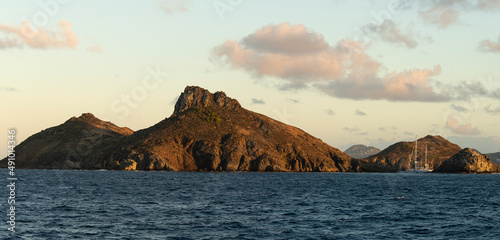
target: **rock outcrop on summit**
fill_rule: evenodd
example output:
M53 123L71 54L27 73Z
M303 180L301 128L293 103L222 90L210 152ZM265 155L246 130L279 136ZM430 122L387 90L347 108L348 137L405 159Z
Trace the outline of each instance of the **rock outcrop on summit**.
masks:
M176 102L174 112L171 116L151 127L133 133L130 129L120 128L110 123L102 122L90 114L85 114L78 118L73 118L59 126L50 128L32 136L15 148L19 156L16 162L18 168L141 170L196 171L294 171L299 172L314 171L337 172L353 171L351 159L348 155L295 127L287 125L260 114L242 108L238 101L228 97L222 92L211 93L207 90L197 87L187 87Z
M172 116L147 129L139 131L123 140L117 149L110 151L97 158L117 162L117 169L188 171L315 171L338 172L351 171L351 157L299 129L282 123L260 114L252 112L241 107L237 100L229 98L222 92L211 93L207 90L197 87L187 87L178 99Z
M487 155L481 154L474 150L469 148L466 148L461 150L461 151L442 163L438 168L432 171L438 173L496 173L500 172L500 166L497 165L491 162Z

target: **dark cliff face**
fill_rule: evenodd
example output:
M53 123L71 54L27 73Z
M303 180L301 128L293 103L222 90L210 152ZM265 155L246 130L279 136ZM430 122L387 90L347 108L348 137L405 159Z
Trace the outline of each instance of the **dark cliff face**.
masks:
M16 168L62 169L85 169L94 168L95 164L88 161L88 157L92 155L97 151L101 151L115 142L127 135L131 135L134 132L128 128L121 128L109 122L105 122L97 118L88 112L78 117L73 117L61 125L44 130L31 136L15 148L16 152ZM0 161L0 166L5 167L6 161Z
M480 154L472 149L466 148L461 150L461 151L442 163L438 168L433 171L439 173L493 173L500 172L500 166L493 164L490 160L487 155Z
M444 161L460 151L461 150L460 146L452 143L440 136L434 136L428 135L428 136L418 139L418 159L425 159L425 149L427 145L427 162L431 168L436 168ZM375 163L381 165L385 165L392 166L399 170L405 170L410 168L410 157L415 144L415 142L398 142L381 151L380 153L370 156L366 160L371 163Z
M198 87L187 87L178 99L173 115L149 128L133 133L130 129L118 127L110 123L103 122L90 114L85 114L78 118L72 118L59 126L48 129L32 136L22 143L15 150L23 156L18 158L19 168L98 169L133 170L207 171L352 171L351 158L347 155L299 129L242 108L237 101L228 97L222 92L213 93Z
M361 159L366 158L372 155L379 153L381 150L372 146L368 147L364 145L358 144L360 145L354 145L350 147L346 150L343 152L354 158Z

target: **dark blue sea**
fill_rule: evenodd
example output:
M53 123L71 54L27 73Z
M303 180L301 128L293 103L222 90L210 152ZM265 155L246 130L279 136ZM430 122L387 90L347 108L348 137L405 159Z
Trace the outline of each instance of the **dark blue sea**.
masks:
M4 221L0 237L4 239L336 239L500 239L500 175L407 174L343 173L209 173L42 170L16 170L18 180L16 184L16 234L7 232L8 188L2 190L1 206ZM1 170L0 174L6 186L8 174L6 170Z

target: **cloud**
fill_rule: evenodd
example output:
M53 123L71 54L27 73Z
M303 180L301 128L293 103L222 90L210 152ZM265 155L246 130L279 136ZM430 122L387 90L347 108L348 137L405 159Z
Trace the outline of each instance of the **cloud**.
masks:
M423 18L425 22L436 25L437 27L442 28L446 28L453 23L457 22L459 18L459 11L449 7L436 5L427 10L419 11L419 15Z
M93 45L87 48L88 51L97 53L101 53L103 51L102 47L98 44L96 44L94 43Z
M464 12L471 11L487 11L492 12L500 10L500 0L475 0L477 1L469 0L428 0L426 1L418 1L421 6L427 7L427 9L419 11L420 17L427 23L435 25L440 28L446 28L453 24L457 23L460 19L460 15ZM407 2L401 0L400 6L398 6L402 9L409 9ZM415 1L411 1L412 3L417 2Z
M386 19L380 25L376 25L372 23L365 25L362 29L366 31L370 32L374 34L382 40L387 41L385 42L393 43L398 46L402 46L408 48L415 48L418 44L414 36L408 33L405 34L401 32L401 30L396 26L392 20Z
M455 104L451 104L451 106L450 107L456 111L459 112L467 112L470 111L466 108L462 106L459 106Z
M498 99L500 99L500 88L496 88L498 89L492 90L492 92L490 93L490 97Z
M383 127L379 127L379 131L385 132L387 130Z
M416 135L414 133L406 131L405 130L403 134L405 135L412 136Z
M450 129L453 133L457 134L468 135L478 135L480 132L478 128L473 128L471 124L472 123L469 123L462 125L453 117L448 117L445 127L445 128Z
M497 42L494 42L490 40L483 40L479 43L478 50L482 52L489 52L496 53L500 53L500 36Z
M325 112L326 114L332 116L337 114L331 109L325 109Z
M364 112L358 109L355 111L355 115L360 116L366 116L368 115Z
M287 99L288 101L294 104L297 104L301 102L300 99L288 98Z
M466 147L478 149L479 151L483 153L487 153L500 152L500 138L497 136L490 136L486 137L476 136L451 136L447 137L448 140L461 146L462 147Z
M484 108L485 112L492 114L495 114L493 115L500 113L500 106L493 109L491 109L491 105L488 105L488 106Z
M278 25L268 25L256 31L252 34L242 39L241 43L245 45L245 46L258 52L274 53L281 54L292 54L303 55L319 53L328 50L329 44L325 41L323 36L306 29L304 25L292 25L289 23L282 23Z
M496 11L500 10L500 1L498 0L479 0L476 5L478 9L488 11Z
M157 0L157 5L168 14L174 14L180 12L186 12L189 10L190 0Z
M254 104L265 104L266 102L264 100L260 99L253 98L251 100L253 105Z
M352 99L383 99L393 101L450 101L451 96L437 92L431 84L433 81L432 77L439 75L441 71L440 65L436 65L433 69L409 69L399 72L385 72L385 67L365 52L369 46L357 41L346 39L340 41L335 45L329 45L321 35L306 28L302 24L294 25L287 23L277 25L271 24L258 30L239 41L229 40L213 49L211 55L214 62L245 71L257 78L268 76L277 77L283 80L278 86L280 90L286 90L313 87L331 96Z
M7 92L15 92L19 91L18 89L11 87L0 87L0 91Z
M47 49L48 48L68 48L75 49L78 43L78 40L71 28L71 23L67 21L62 20L58 23L59 29L58 31L51 31L41 28L33 28L28 21L23 22L22 26L5 25L0 22L0 31L11 35L5 39L0 39L0 49L27 46L33 48Z
M353 128L345 127L341 129L343 129L343 130L349 133L355 133L360 131L360 129L355 127Z

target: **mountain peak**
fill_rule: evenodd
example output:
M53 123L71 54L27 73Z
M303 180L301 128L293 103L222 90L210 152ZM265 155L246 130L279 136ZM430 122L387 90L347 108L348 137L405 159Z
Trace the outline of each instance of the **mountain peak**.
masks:
M201 108L215 106L231 109L236 109L241 107L238 101L234 99L227 97L225 93L221 91L217 92L213 94L207 90L203 88L196 86L187 86L184 91L180 96L175 105L174 115L190 109Z
M83 113L81 116L77 117L74 116L65 122L65 124L69 124L74 127L74 124L79 124L83 123L86 124L102 129L106 129L120 134L121 135L131 135L134 131L127 127L119 127L112 123L108 121L104 121L96 117L91 113Z

